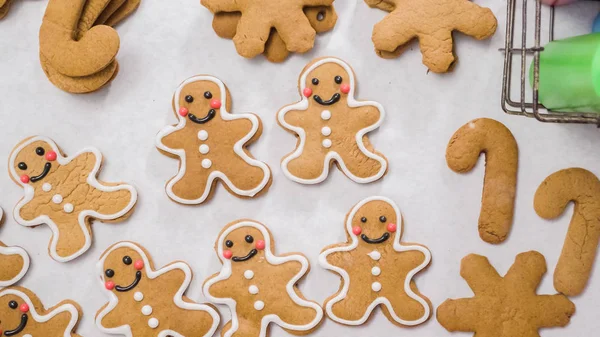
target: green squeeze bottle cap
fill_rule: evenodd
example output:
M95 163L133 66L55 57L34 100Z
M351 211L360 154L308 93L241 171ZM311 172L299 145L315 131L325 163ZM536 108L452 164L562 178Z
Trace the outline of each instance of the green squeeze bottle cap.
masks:
M539 94L539 102L548 109L563 112L595 112L600 113L600 33L595 33L549 42L540 53ZM529 74L531 84L533 85L533 62Z

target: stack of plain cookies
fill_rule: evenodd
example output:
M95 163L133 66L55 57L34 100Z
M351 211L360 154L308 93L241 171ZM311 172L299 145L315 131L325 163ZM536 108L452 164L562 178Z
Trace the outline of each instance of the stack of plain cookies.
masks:
M50 0L45 13L39 35L40 49L40 62L47 77L56 87L71 93L87 93L95 91L106 85L117 75L119 67L116 58L120 45L119 34L112 28L133 13L140 4L141 0Z

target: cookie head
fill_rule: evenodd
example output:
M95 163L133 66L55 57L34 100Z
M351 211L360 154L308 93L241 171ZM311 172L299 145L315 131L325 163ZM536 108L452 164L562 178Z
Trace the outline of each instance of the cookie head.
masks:
M323 108L334 105L341 101L343 97L349 94L351 90L351 70L343 61L335 59L321 59L308 66L307 70L303 76L304 80L302 94L310 100Z
M244 226L235 229L227 234L221 237L219 244L222 245L222 258L230 260L235 264L240 264L258 259L263 258L265 253L266 243L264 235L259 229L248 226Z
M400 227L397 211L390 203L382 200L372 200L359 207L354 213L350 220L350 235L357 237L360 245L372 246L377 245L392 244L398 234Z
M225 87L218 79L207 76L198 76L187 80L178 89L174 98L175 102L176 111L181 117L193 122L190 124L201 125L211 122L219 113L221 109L225 107L227 97L226 90L221 90Z
M20 147L17 153L11 157L11 162L14 178L24 184L37 184L41 183L58 168L57 153L52 145L45 141L41 140L34 140Z
M22 298L13 294L6 294L0 297L0 335L9 336L20 336L23 331L27 328L27 325L33 321L33 317L31 317L29 312L30 308L28 303Z
M142 282L145 275L145 259L140 253L133 249L128 247L120 247L110 252L104 261L103 268L103 278L106 289L118 293L133 291Z

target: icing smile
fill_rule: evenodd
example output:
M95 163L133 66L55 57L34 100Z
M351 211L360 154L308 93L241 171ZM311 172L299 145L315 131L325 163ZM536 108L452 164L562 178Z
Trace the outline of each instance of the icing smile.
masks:
M19 325L16 329L7 331L4 332L5 337L6 336L14 336L18 334L24 330L26 326L28 321L28 317L27 314L23 314L21 317L21 321Z
M216 115L216 111L213 109L211 109L205 117L199 118L195 115L190 113L189 115L188 113L188 118L193 122L199 124L204 124L208 122L213 119Z
M242 257L234 257L231 259L235 262L241 262L246 261L252 258L258 253L257 249L252 249L246 256Z
M142 276L142 272L141 271L137 271L135 280L129 285L125 287L119 286L115 286L115 289L120 292L125 292L129 291L133 289L137 286L140 281Z
M47 162L44 167L44 169L42 173L37 176L31 177L30 180L31 182L35 182L40 180L46 177L48 173L49 173L52 166L50 162Z
M316 102L321 105L328 106L332 105L336 103L341 99L341 95L339 93L335 93L329 100L325 101L323 101L321 97L318 95L314 95L313 97Z
M364 234L361 235L362 240L369 244L377 244L382 243L389 239L390 235L390 234L386 232L380 237L376 239L371 239L367 236Z

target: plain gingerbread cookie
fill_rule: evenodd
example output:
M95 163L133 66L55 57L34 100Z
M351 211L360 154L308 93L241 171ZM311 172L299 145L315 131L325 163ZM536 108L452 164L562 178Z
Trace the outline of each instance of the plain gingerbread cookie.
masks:
M386 112L381 104L371 101L359 101L354 98L357 84L353 70L345 61L331 57L315 59L304 68L299 81L299 90L303 100L283 108L277 113L277 121L286 130L296 135L297 139L296 149L291 153L282 159L281 165L284 175L291 180L304 184L314 184L322 182L327 178L331 166L335 163L346 176L358 183L369 183L379 180L386 174L388 166L387 159L380 153L376 151L370 142L367 134L376 129L382 124Z

